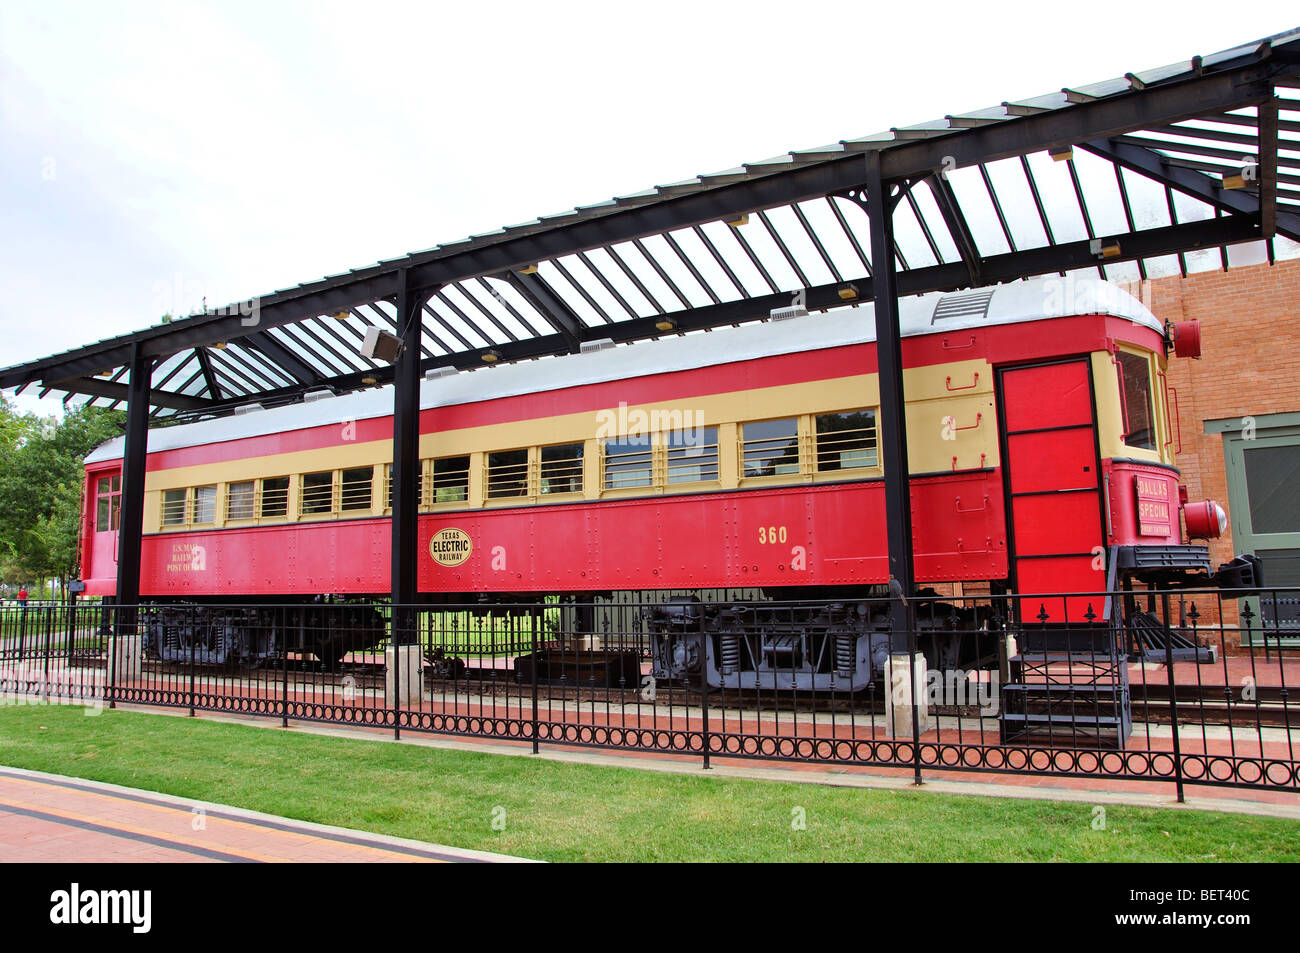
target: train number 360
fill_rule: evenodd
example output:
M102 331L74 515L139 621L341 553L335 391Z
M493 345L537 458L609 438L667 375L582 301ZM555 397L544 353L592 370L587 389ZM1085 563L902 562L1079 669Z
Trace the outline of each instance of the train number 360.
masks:
M786 526L760 526L758 529L759 540L760 544L775 544L779 543L783 544L787 542L788 534Z

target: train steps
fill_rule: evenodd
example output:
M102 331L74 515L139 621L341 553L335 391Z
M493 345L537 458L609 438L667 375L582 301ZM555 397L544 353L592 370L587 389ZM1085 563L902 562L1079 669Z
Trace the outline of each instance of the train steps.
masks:
M1000 730L1002 744L1040 744L1056 747L1087 747L1123 749L1133 729L1127 666L1123 656L1088 652L1036 652L1013 656L1009 661L1009 680L1002 690Z

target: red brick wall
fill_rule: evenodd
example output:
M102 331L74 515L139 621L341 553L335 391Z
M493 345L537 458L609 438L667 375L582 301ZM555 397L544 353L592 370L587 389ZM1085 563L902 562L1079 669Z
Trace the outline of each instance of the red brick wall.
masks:
M1162 320L1198 319L1201 323L1203 357L1199 360L1170 358L1168 384L1177 394L1177 427L1181 432L1181 450L1175 457L1192 500L1212 498L1228 511L1230 526L1233 516L1229 505L1221 434L1204 434L1204 420L1300 411L1300 270L1300 258L1265 264L1153 280L1142 290L1145 303ZM1211 553L1216 566L1235 555L1231 532L1227 537L1212 542Z

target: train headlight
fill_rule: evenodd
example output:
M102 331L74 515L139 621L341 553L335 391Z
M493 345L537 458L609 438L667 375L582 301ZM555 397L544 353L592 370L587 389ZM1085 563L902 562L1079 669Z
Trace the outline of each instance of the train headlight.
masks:
M1168 334L1172 342L1173 350L1176 357L1199 359L1202 353L1200 324L1198 320L1193 319L1185 321L1170 323Z
M1228 523L1227 514L1219 504L1211 499L1187 504L1184 508L1184 517L1189 539L1210 539L1219 538L1227 531Z

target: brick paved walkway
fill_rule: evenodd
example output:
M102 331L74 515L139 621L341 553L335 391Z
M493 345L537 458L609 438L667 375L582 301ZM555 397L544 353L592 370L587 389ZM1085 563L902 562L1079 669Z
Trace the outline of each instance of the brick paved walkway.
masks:
M518 859L327 826L90 781L10 768L0 768L0 862L498 862Z

